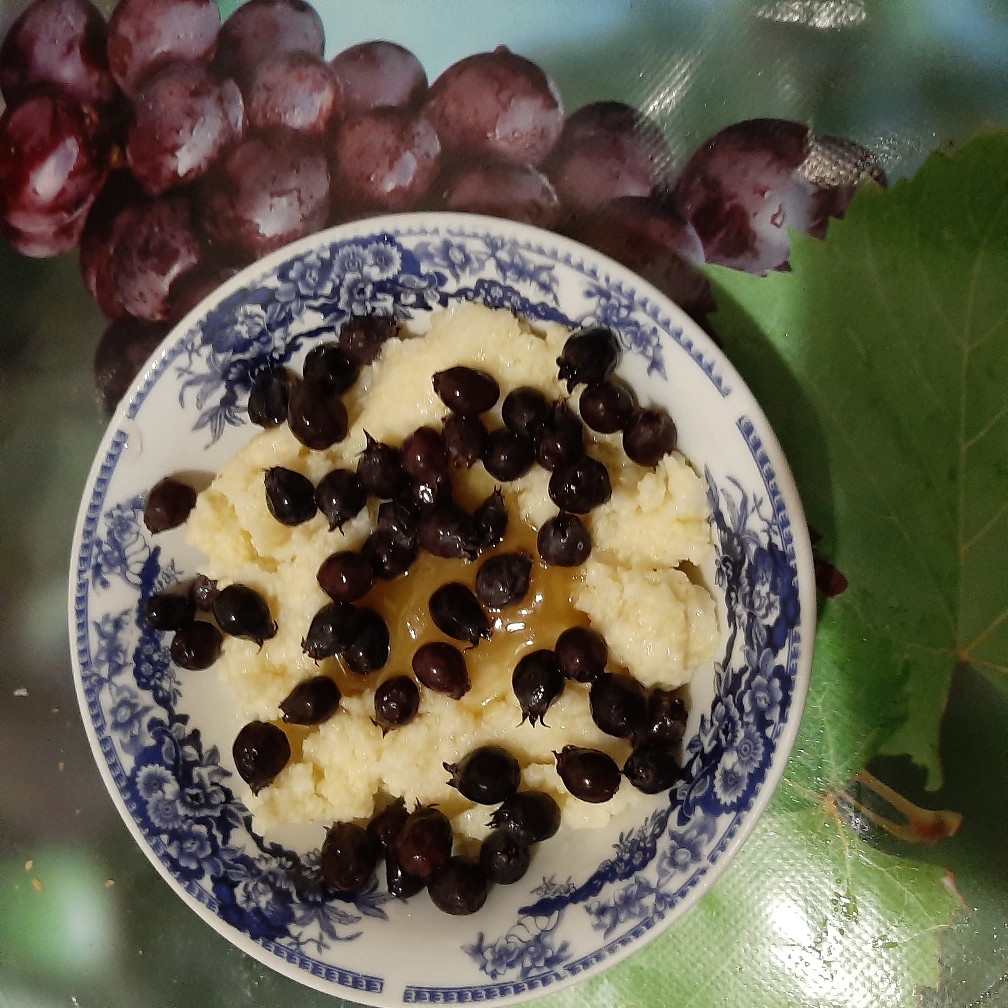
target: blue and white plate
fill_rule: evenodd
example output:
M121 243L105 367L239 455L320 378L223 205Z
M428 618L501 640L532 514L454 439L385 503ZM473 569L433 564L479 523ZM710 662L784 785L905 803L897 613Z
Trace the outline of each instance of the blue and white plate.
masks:
M490 1001L514 1003L599 972L644 945L694 904L740 848L771 796L795 738L809 678L815 616L811 553L798 495L776 439L748 389L715 345L682 311L632 273L579 245L530 227L471 215L415 214L360 221L309 238L246 269L193 311L170 335L119 407L97 455L83 498L72 555L69 616L79 699L98 763L117 807L142 849L182 899L234 944L276 970L318 989L371 1004ZM717 555L711 586L718 596L724 643L717 664L693 686L682 783L595 832L561 833L540 847L525 880L493 891L483 910L469 918L445 917L422 895L405 903L391 899L380 883L353 899L319 886L318 850L294 850L253 834L229 751L239 725L228 707L227 690L212 673L181 672L169 661L167 637L137 619L149 593L199 570L199 559L174 531L152 538L141 520L146 491L165 473L216 471L256 433L245 412L250 376L272 361L297 364L314 342L355 314L377 310L421 323L430 310L462 298L576 326L595 321L615 329L625 349L621 371L642 400L667 405L678 426L680 447L707 481Z

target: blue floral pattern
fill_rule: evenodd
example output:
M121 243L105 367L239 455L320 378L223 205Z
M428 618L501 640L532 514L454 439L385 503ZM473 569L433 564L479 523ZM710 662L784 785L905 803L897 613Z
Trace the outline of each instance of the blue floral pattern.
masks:
M236 798L219 752L182 711L184 683L168 656L167 637L136 617L149 595L185 574L142 525L144 493L120 475L127 435L112 429L85 502L72 582L76 653L88 718L125 808L155 856L185 893L266 949L342 987L381 993L383 979L332 966L332 951L389 922L391 897L377 882L355 899L336 893L322 879L318 850L293 852L255 835L246 808ZM608 857L584 877L541 880L511 926L496 935L479 932L459 950L471 968L471 985L442 988L409 986L394 999L438 1002L519 996L588 970L645 936L688 897L741 827L764 783L797 694L802 647L795 555L788 513L756 425L743 416L736 422L757 476L706 475L717 557L716 583L725 601L725 650L716 668L715 696L684 748L683 776L646 820L618 837ZM407 319L456 299L474 299L537 319L575 324L596 321L613 327L627 351L640 357L650 375L664 376L672 350L684 352L721 397L730 395L732 380L720 369L716 353L684 332L679 317L637 290L628 274L610 278L573 246L543 248L540 233L518 229L503 235L472 222L452 227L403 227L319 242L279 260L255 280L224 294L189 331L181 334L147 382L124 407L123 418L140 417L146 397L160 381L177 389L177 408L206 445L245 423L249 384L262 368L291 361L306 345L358 314L377 311ZM589 952L570 935L586 924L598 941ZM569 305L572 276L580 297Z

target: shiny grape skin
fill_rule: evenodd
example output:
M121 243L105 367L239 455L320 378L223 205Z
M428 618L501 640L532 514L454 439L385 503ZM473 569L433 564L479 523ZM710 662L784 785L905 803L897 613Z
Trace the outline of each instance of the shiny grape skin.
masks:
M410 676L400 675L386 680L376 688L374 696L375 722L386 733L393 728L400 727L412 721L419 709L420 695L416 682Z
M99 407L106 416L110 416L125 393L169 331L167 324L146 322L126 315L109 323L96 345L93 362L93 373Z
M191 596L177 592L162 591L151 594L144 603L141 610L141 616L144 622L155 629L162 631L176 630L191 623L195 619L196 606Z
M312 5L304 0L249 0L235 10L221 26L216 62L218 70L225 75L232 77L245 89L257 67L270 57L287 52L303 51L322 59L325 44L324 29L321 19Z
M694 227L684 219L669 201L652 197L625 196L577 214L565 223L563 230L568 236L614 259L652 283L694 317L702 319L714 307L709 285L699 268L704 263L704 249Z
M199 671L210 667L217 659L221 652L223 636L218 627L208 621L196 620L175 631L170 647L170 654L173 662L180 667L192 671Z
M455 640L464 641L475 647L481 639L490 639L491 629L489 621L479 602L469 588L459 582L451 582L435 590L429 601L429 610L436 626L444 633Z
M258 373L252 381L247 407L250 422L266 429L276 428L287 420L291 390L296 382L294 376L281 366L267 367Z
M323 561L317 572L316 578L320 587L336 602L352 603L364 597L374 585L375 575L374 569L369 559L359 552L350 550L343 550L332 554Z
M531 852L528 844L514 833L501 829L494 829L483 840L480 849L479 859L481 867L491 882L504 885L516 883L526 874L531 860Z
M523 436L506 427L502 427L490 432L482 459L485 470L496 480L502 482L510 482L526 474L535 462L537 447L533 440Z
M320 852L320 866L323 877L329 885L341 892L354 894L362 892L372 880L381 852L380 847L373 835L365 827L349 822L339 822L333 824L328 830Z
M457 701L470 690L471 684L465 657L459 649L450 643L438 641L431 641L420 646L414 654L411 663L414 674L419 682L428 689L445 694Z
M470 156L483 155L538 166L553 146L561 132L564 116L562 102L557 85L535 64L501 46L493 51L470 55L449 66L432 84L424 108L446 149Z
M692 155L680 174L674 192L675 203L682 217L693 225L701 241L707 261L761 275L784 265L790 253L789 228L809 234L822 234L828 212L828 199L824 207L820 188L800 170L809 153L814 135L804 124L780 119L754 119L732 124L712 136Z
M633 787L647 794L654 794L672 787L682 775L675 749L654 738L644 741L633 750L624 763L623 774Z
M438 188L437 208L455 212L469 212L512 220L551 230L560 219L560 202L553 186L547 176L530 165L501 160L471 164L465 164L453 171Z
M247 136L243 142L229 152L200 184L203 229L211 248L242 263L259 258L295 240L320 230L329 218L330 172L324 152L307 138L289 131L271 131Z
M500 544L504 539L509 522L509 518L502 492L497 487L475 510L473 516L479 533L481 549L490 549Z
M129 314L150 321L167 321L171 311L171 290L175 281L201 264L203 252L192 222L192 209L188 197L180 194L167 194L157 199L127 207L118 214L113 225L112 248L108 268L115 296Z
M144 79L155 70L171 62L209 62L215 54L220 26L220 13L214 0L119 0L108 22L108 56L111 73L125 94L132 97Z
M214 597L212 608L213 616L219 627L224 633L230 636L247 638L259 645L276 635L277 625L273 619L267 601L259 592L249 586L239 583L233 583L219 590Z
M579 398L578 407L582 419L589 428L599 433L612 434L621 430L631 415L635 402L634 396L628 387L620 381L611 378L603 382L585 387Z
M612 330L602 326L592 326L573 332L566 340L562 351L557 360L559 380L566 382L569 392L581 384L592 385L608 379L619 360L621 351L618 339Z
M366 828L373 836L383 850L387 850L393 843L409 815L403 797L397 797L371 818Z
M415 108L421 103L427 92L427 77L422 65L413 53L399 44L382 39L355 44L334 56L330 64L341 89L345 112L350 115L383 107Z
M444 868L428 881L428 892L434 905L447 914L458 916L476 913L485 903L489 890L489 880L479 862L454 854L448 861Z
M435 876L445 867L451 854L454 839L450 821L444 813L434 806L420 806L410 813L392 844L396 858L404 871L417 878L428 880Z
M458 468L470 468L483 457L488 441L488 431L482 420L476 416L468 416L452 413L444 421L443 434L452 464Z
M89 212L107 175L107 147L100 135L95 110L57 93L38 93L5 110L0 119L0 230L22 254L49 255L69 251L81 238Z
M264 473L265 496L268 509L273 517L281 524L292 527L302 524L314 517L317 512L314 485L308 477L303 474L281 466L271 466Z
M170 530L179 526L185 522L196 503L197 495L196 490L190 485L181 480L171 476L166 476L157 481L150 489L144 502L143 521L148 530L155 534Z
M410 109L382 108L348 117L336 129L329 148L333 167L333 195L334 213L338 219L351 219L372 212L399 212L417 208L425 199L439 172L442 147L436 132L428 120Z
M481 548L479 530L472 515L452 501L440 501L423 510L419 520L419 547L432 555L448 559L475 560Z
M636 407L623 427L622 440L623 448L629 458L638 464L647 467L656 466L661 459L674 451L677 441L677 429L674 422L665 410Z
M289 761L291 756L290 744L283 730L270 722L253 721L243 727L239 732L232 746L232 754L239 774L255 794L272 782Z
M583 106L569 116L544 168L565 208L576 213L588 210L623 196L649 196L669 173L672 155L661 129L639 111L621 102L603 101Z
M341 700L341 693L336 683L326 675L318 675L298 683L279 705L284 721L288 723L309 726L321 724L335 714Z
M475 582L476 594L479 600L488 607L499 610L525 598L529 590L532 561L528 555L522 552L516 553L497 553L487 559L480 565Z
M564 691L565 679L554 652L548 649L539 649L523 655L516 665L512 675L512 687L522 712L522 723L528 721L530 725L540 724L546 726L544 719L549 707Z
M628 673L606 673L594 680L589 691L589 704L593 721L602 732L618 738L638 737L644 730L647 719L647 696L641 684Z
M384 500L392 499L406 486L408 479L402 465L401 452L398 448L376 440L365 431L366 444L364 449L358 457L356 472L364 488L369 495Z
M521 782L521 766L514 754L499 746L488 744L472 750L456 764L443 763L444 768L450 775L447 783L458 790L464 797L478 804L489 805L498 805L515 794Z
M147 78L134 97L126 147L126 155L130 170L148 194L156 196L171 188L191 182L203 176L225 151L240 140L245 126L245 108L240 90L231 79L217 80L205 65L172 63Z
M568 744L559 753L555 753L557 772L569 792L580 800L597 804L609 801L619 788L622 778L621 770L610 755L600 750Z
M534 791L520 791L502 803L491 816L489 825L495 829L503 829L517 836L529 844L545 841L554 835L559 830L561 819L561 811L555 799L548 792Z
M343 324L340 330L337 341L340 348L351 361L362 367L372 363L377 359L385 343L399 335L399 324L393 315L367 314L353 317Z
M604 673L608 658L608 647L602 635L590 627L571 627L561 633L553 647L561 668L566 678L583 683L592 683Z
M294 386L289 399L287 423L292 434L306 447L318 451L328 448L344 439L348 429L348 417L345 405L339 395L321 386L301 381ZM332 517L320 503L320 507L326 515L332 526Z
M569 513L561 512L544 522L537 534L537 549L542 560L549 565L568 567L578 566L586 560L590 553L592 544L590 533L579 517Z
M298 50L274 55L257 66L246 88L246 108L250 130L285 128L319 136L325 134L342 110L341 90L328 63L313 54Z
M506 427L520 435L534 440L539 438L545 430L551 415L551 405L541 391L533 387L521 386L510 391L504 398L501 408L502 419Z
M320 661L332 657L344 650L353 639L358 627L358 611L352 604L330 602L318 610L312 618L302 643L302 650L311 660Z
M560 510L576 514L586 514L605 503L611 498L612 490L608 471L603 462L585 454L580 458L560 465L552 472L548 484L549 497Z
M119 90L108 68L106 23L100 12L90 0L33 0L9 28L0 49L0 91L9 107L14 105L42 85L51 85L82 102L105 106L114 99Z
M402 465L407 474L414 480L425 480L447 475L449 462L449 454L443 435L433 427L423 426L418 428L405 438L401 446Z
M324 387L341 394L349 390L357 380L359 373L357 365L346 356L337 343L329 341L318 344L306 355L303 366L302 375L305 381Z
M365 675L385 667L390 655L390 635L387 623L379 613L369 608L363 607L358 609L357 622L350 640L342 652L343 662L349 670L359 675Z
M316 487L316 499L319 509L327 518L330 531L338 530L342 531L343 525L358 515L367 503L367 493L356 473L347 469L334 469L321 478Z
M584 454L584 428L582 422L565 402L560 401L553 404L544 430L538 440L536 448L536 459L542 467L552 472L561 464L579 457Z
M450 411L466 416L476 416L490 410L498 401L500 394L500 388L496 379L488 373L476 368L460 365L433 373L432 384L435 393Z

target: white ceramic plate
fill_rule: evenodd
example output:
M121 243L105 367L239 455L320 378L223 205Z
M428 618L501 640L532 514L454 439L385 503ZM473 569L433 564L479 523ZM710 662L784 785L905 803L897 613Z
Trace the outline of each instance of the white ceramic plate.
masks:
M490 1000L510 1004L598 972L639 948L692 906L739 849L769 799L793 744L808 684L815 616L811 553L797 494L777 441L747 388L717 348L675 305L619 265L556 235L509 222L465 215L417 214L360 221L307 239L247 268L191 313L167 339L113 416L85 489L73 548L69 616L79 698L94 752L111 794L142 850L187 904L237 946L278 971L321 990L373 1004ZM722 659L693 687L683 781L591 834L566 829L539 847L528 875L516 885L495 888L483 910L469 918L445 917L422 895L404 903L391 899L379 883L354 900L318 885L318 851L292 850L251 833L230 753L237 727L226 692L211 673L184 673L170 664L167 638L137 618L149 593L200 569L177 531L151 537L141 520L146 491L165 473L215 471L255 434L245 411L250 376L270 361L296 364L324 329L366 309L392 313L420 324L430 307L470 298L533 318L611 325L625 348L621 371L643 400L667 405L679 428L679 446L706 479L718 552L713 579L724 631Z

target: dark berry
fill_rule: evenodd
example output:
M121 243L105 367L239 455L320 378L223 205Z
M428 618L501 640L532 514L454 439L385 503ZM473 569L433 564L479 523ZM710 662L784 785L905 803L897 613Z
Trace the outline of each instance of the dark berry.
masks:
M276 725L269 722L253 721L240 730L233 744L232 752L238 773L256 794L264 787L271 783L287 764L291 756L290 744L284 731Z
M611 434L623 429L631 414L635 404L633 395L625 384L614 379L589 386L582 391L579 401L579 412L585 424L594 431L605 434Z
M351 604L331 602L322 607L312 618L307 634L302 642L302 650L309 657L316 661L321 661L341 653L354 638L359 618L359 611Z
M314 485L308 477L303 474L281 466L275 466L266 470L264 477L266 500L269 511L277 521L284 525L293 527L310 520L317 512Z
M539 649L526 654L518 661L512 675L512 687L522 712L522 722L545 724L544 717L549 707L563 692L565 680L554 652L547 649Z
M677 442L677 430L674 422L665 410L635 408L623 429L622 441L624 450L631 460L645 467L653 467L665 456L673 453Z
M602 327L593 327L572 334L567 340L560 356L557 360L559 380L567 382L568 391L572 391L579 384L594 385L606 380L615 368L620 356L620 346L612 330Z
M343 550L332 554L323 561L316 574L318 584L326 594L336 602L353 602L365 597L373 586L375 577L373 565L367 557L357 551Z
M267 602L259 592L247 585L235 583L219 590L215 596L212 608L213 616L221 630L229 636L248 638L260 645L267 639L273 638L278 626L273 619Z
M432 902L442 911L448 914L457 916L473 914L479 910L485 903L489 890L488 878L478 862L457 855L450 858L442 871L429 880L427 888Z
M361 547L361 553L369 562L377 578L384 580L393 580L406 572L418 555L418 544L402 538L387 529L376 528L366 539Z
M354 673L364 675L381 669L387 664L390 654L390 636L388 626L383 617L377 611L362 606L357 613L357 619L353 634L341 653L345 665Z
M486 470L496 481L507 482L517 479L529 471L536 459L536 443L529 438L518 434L506 427L502 427L489 434L483 457L483 463Z
M217 626L207 621L194 621L175 631L170 647L170 655L175 664L188 670L201 670L210 667L220 655L223 641L223 635Z
M419 708L420 697L416 682L408 676L396 676L387 680L377 687L374 697L375 722L384 732L409 723L415 716Z
M508 515L503 494L498 487L476 509L473 515L479 536L479 542L480 550L486 550L498 545L503 541L508 527Z
M646 729L649 737L670 747L677 745L683 737L687 721L687 709L679 691L655 687L648 696Z
M447 863L453 847L453 835L450 821L444 813L434 806L420 806L410 813L398 834L393 845L398 861L404 871L411 875L428 881L443 869Z
M484 745L470 752L457 764L443 763L444 768L450 775L448 784L456 789L466 798L478 804L497 805L513 795L518 789L521 778L521 768L519 762L510 752L497 745Z
M297 379L282 367L273 367L262 371L253 379L247 406L248 415L251 422L266 429L275 428L287 421L289 403L292 389Z
M590 708L593 720L600 730L613 737L626 738L637 735L643 730L646 720L647 700L645 690L635 678L625 673L605 674L592 682L589 693Z
M449 463L449 453L443 434L432 427L422 426L406 437L401 446L401 459L404 470L415 481L428 481L435 477L447 474Z
M192 622L195 618L196 608L195 602L191 595L174 592L164 591L152 594L145 601L142 610L142 619L151 627L160 631L178 630Z
M344 524L356 517L366 505L367 493L357 474L347 469L334 469L327 474L319 481L315 491L316 502L319 509L327 519L330 531L338 530L342 531Z
M334 888L344 893L360 893L367 887L373 877L381 851L377 842L365 827L355 823L344 822L333 824L328 830L320 852L320 868L325 881Z
M351 388L357 379L359 371L358 365L349 358L336 343L326 342L316 346L306 356L303 368L303 377L305 381L337 394L341 394Z
M319 675L299 683L279 705L284 722L301 725L318 725L329 719L337 711L341 698L341 693L336 683L327 676Z
M589 531L577 515L562 512L542 524L537 536L537 547L540 556L545 563L552 566L571 567L583 564L591 552L591 539Z
M173 477L164 477L155 484L148 493L143 512L143 520L149 531L156 534L178 527L185 522L196 502L197 494L193 487Z
M405 871L400 862L393 845L387 849L385 856L386 868L386 886L389 894L398 899L406 900L419 893L426 887L426 881Z
M635 748L624 763L623 774L634 787L647 794L654 794L671 788L679 779L681 772L675 749L655 739L648 739Z
M490 831L481 844L479 858L481 866L491 882L504 885L516 883L526 874L531 860L531 852L528 844L514 833L501 829Z
M588 627L576 626L562 632L555 643L554 650L561 668L566 678L583 683L591 683L603 675L608 658L608 647L603 637L596 631Z
M199 572L189 585L189 593L195 605L196 610L200 612L211 612L213 600L218 590L217 581L210 578Z
M498 401L500 390L497 381L489 374L478 369L464 366L457 366L435 373L432 378L434 391L448 409L455 413L468 416L476 416L490 410Z
M603 463L586 454L577 459L562 463L555 468L550 477L548 485L549 496L561 511L577 514L586 514L610 499L612 492L608 471Z
M449 501L439 503L425 510L419 518L419 546L434 556L450 559L462 559L468 561L475 559L480 550L480 536L474 517L454 502Z
M552 411L551 405L541 391L533 387L523 386L513 390L505 396L502 405L502 419L506 427L524 438L537 441L545 429Z
M348 432L348 417L346 409L339 394L324 386L301 381L292 389L288 409L288 424L291 431L300 443L313 450L323 450L343 440Z
M436 626L444 633L455 640L464 641L475 647L481 639L490 639L491 633L490 623L478 600L468 587L458 582L452 582L435 590L429 601L429 611Z
M382 500L387 500L396 496L406 485L408 480L402 465L401 455L398 449L376 440L365 431L366 445L359 457L356 468L357 475L368 494Z
M600 750L567 744L559 753L555 753L557 772L569 792L580 800L592 803L603 803L610 800L618 790L622 777L620 769L613 758Z
M555 835L560 826L561 814L559 806L553 796L541 791L519 791L500 805L492 814L489 825L495 829L502 829L519 837L529 844L541 842Z
M367 826L368 831L372 834L382 849L387 850L392 844L405 822L409 814L404 801L402 797L397 797L387 805L380 812L373 816Z
M422 685L436 692L443 693L458 701L471 687L465 656L458 648L448 642L432 641L421 645L414 653L411 664L415 676Z
M412 508L400 501L389 500L381 503L378 509L376 519L376 530L387 533L401 546L412 548L416 548L418 541L418 521L416 511Z
M529 590L532 564L531 558L524 552L496 553L481 564L477 573L475 585L477 597L481 603L491 608L499 609L524 599Z
M536 451L537 460L542 467L552 472L560 464L580 457L584 452L584 428L580 419L565 402L556 402L553 406L546 426L538 440Z
M444 420L443 433L446 447L452 464L459 468L470 468L484 457L489 436L487 429L482 420L476 416L466 416L458 414L452 414Z
M366 315L353 318L346 322L339 333L338 346L347 357L358 365L363 366L373 363L388 340L397 337L399 330L395 317L376 315Z

